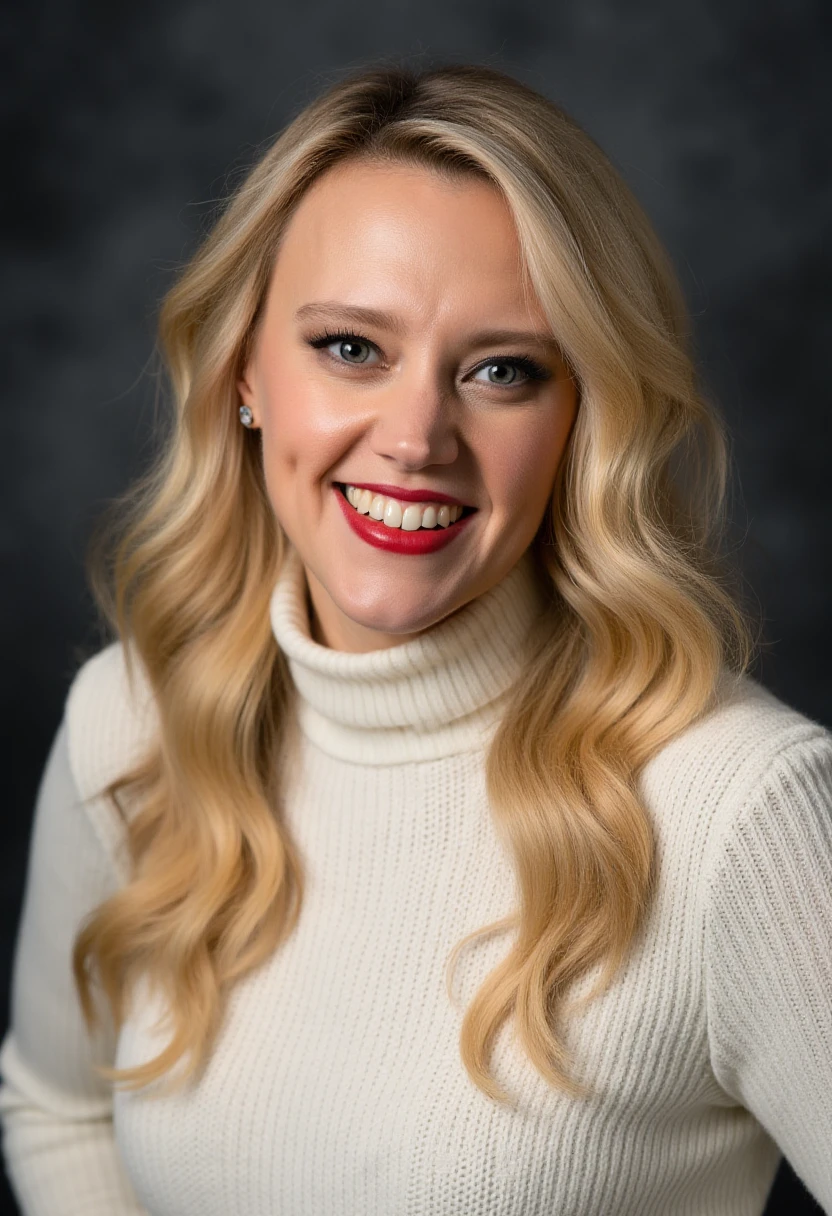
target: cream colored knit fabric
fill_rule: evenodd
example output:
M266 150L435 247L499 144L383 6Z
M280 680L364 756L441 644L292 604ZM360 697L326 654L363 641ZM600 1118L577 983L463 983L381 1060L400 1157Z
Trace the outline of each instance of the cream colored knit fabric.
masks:
M90 1056L125 1066L150 1058L167 1040L152 1021L161 1011L144 990L121 1034L88 1045L70 975L70 944L83 917L127 878L121 831L111 808L90 795L135 755L154 720L145 694L126 686L121 647L111 646L84 665L73 684L37 801L13 980L11 1024L0 1049L0 1111L6 1164L24 1216L585 1216L760 1216L782 1152L826 1210L832 1212L832 736L747 679L726 690L723 705L664 749L645 770L641 786L658 836L659 887L646 927L613 988L566 1027L579 1074L600 1092L584 1103L548 1090L504 1025L495 1050L495 1074L516 1098L514 1110L494 1105L469 1081L458 1055L463 1008L510 942L504 933L463 952L452 1004L445 994L443 964L461 936L511 910L515 892L512 870L492 827L483 779L483 754L540 600L526 557L497 587L421 637L388 650L359 655L330 651L310 639L302 568L293 555L274 591L271 620L298 689L299 746L287 793L287 820L305 861L307 884L300 922L291 940L233 990L226 1021L202 1082L190 1092L159 1100L112 1090L89 1071Z

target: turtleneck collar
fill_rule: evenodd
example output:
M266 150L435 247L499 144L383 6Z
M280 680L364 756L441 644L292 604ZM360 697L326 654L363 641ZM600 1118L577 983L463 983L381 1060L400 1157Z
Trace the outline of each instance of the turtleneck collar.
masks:
M452 615L399 646L363 653L337 651L321 645L311 637L305 572L296 550L290 545L271 598L270 615L274 635L287 660L297 692L298 722L304 734L329 755L357 763L382 765L432 759L480 747L497 722L505 695L517 677L531 630L546 601L531 551L527 551L502 581Z

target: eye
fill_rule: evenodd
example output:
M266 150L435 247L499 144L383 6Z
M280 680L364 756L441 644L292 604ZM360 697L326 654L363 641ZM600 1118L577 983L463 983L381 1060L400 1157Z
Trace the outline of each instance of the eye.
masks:
M316 349L327 349L334 346L337 351L330 356L347 364L360 365L366 363L374 349L373 344L357 335L349 332L327 332L308 339L309 345Z
M522 385L532 380L547 380L550 375L547 369L528 356L516 356L514 357L492 358L475 370L474 378L478 379L481 373L486 373L486 379L477 381L505 387L514 387Z
M371 352L368 343L362 341L346 340L341 340L338 344L338 354L348 362L362 363L367 361Z
M522 381L520 369L508 362L490 364L480 369L477 375L481 372L486 372L488 382L501 385L511 385Z

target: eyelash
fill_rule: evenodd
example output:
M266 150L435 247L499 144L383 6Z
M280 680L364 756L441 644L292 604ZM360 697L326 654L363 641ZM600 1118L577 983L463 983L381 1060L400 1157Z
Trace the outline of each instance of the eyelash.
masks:
M492 356L482 362L471 371L475 373L486 367L495 365L515 367L525 373L530 381L543 381L550 378L550 372L530 356ZM368 339L352 331L344 330L335 330L322 332L307 339L308 344L315 349L320 349L337 341L353 341L365 344L377 350L375 344ZM345 366L363 366L360 364L350 365L347 361L343 361ZM519 385L511 384L505 388L519 387Z

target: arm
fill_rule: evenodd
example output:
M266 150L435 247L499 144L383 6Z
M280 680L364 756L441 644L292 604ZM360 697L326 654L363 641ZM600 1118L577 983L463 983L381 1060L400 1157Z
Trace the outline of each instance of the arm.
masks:
M108 1009L92 1044L88 1036L71 971L71 945L82 920L119 885L115 870L83 807L69 766L65 720L57 733L43 775L34 815L25 890L13 967L10 1026L0 1048L0 1117L6 1170L23 1216L145 1216L119 1157L113 1131L111 1086L91 1070L91 1062L114 1064L115 1041Z
M705 940L705 953L710 1051L715 1075L726 1092L755 1115L781 1149L799 1178L826 1212L832 1212L832 735L820 732L778 754L721 841L710 874Z

